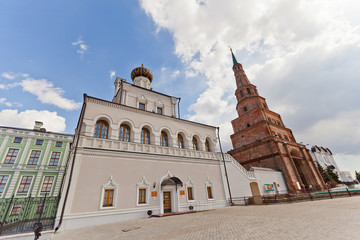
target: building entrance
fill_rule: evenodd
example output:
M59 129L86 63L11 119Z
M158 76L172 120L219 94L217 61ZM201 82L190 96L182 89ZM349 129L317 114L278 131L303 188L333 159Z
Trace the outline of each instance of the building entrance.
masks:
M171 192L167 191L165 192L163 192L163 199L164 213L172 212L171 211Z

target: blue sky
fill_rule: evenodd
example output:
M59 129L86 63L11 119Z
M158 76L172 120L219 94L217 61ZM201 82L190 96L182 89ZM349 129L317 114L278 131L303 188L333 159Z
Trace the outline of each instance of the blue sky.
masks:
M348 170L360 169L360 117L359 96L360 34L359 3L355 1L343 2L339 0L328 1L320 0L311 2L300 0L295 2L282 0L262 1L169 0L111 1L19 1L1 0L0 8L0 125L32 128L34 120L42 120L48 130L73 133L78 119L83 93L111 101L113 94L113 83L116 76L129 80L132 69L143 64L153 72L154 78L152 85L154 90L181 98L181 114L184 118L220 127L225 150L229 150L231 146L229 135L233 133L230 121L236 118L234 90L235 84L231 67L232 63L228 45L232 46L239 62L241 62L251 82L258 86L259 93L266 98L271 109L281 114L287 127L292 129L298 142L327 147L332 150L341 169Z

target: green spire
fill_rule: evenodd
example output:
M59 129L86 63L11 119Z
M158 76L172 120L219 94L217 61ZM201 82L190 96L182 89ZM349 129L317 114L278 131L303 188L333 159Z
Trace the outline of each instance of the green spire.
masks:
M232 49L230 46L230 50L232 55L233 65L239 64L238 63L232 51Z

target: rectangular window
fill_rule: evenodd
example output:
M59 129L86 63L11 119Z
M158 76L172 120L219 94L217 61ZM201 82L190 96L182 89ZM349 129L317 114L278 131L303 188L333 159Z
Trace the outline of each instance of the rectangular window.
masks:
M209 186L207 187L208 199L213 199L212 188L213 187Z
M32 150L30 157L28 161L28 165L37 165L41 152L42 151L36 150Z
M33 176L23 176L18 189L18 193L27 193L30 187L30 186Z
M10 216L19 215L20 215L21 210L22 206L23 205L14 205L11 211Z
M241 97L245 96L244 95L243 91L241 89L240 92Z
M247 107L244 107L244 111L246 112L247 111Z
M23 138L17 137L15 137L14 142L15 143L21 143L22 139Z
M141 103L139 103L139 109L141 110L145 110L145 104Z
M41 190L41 192L49 192L51 191L52 183L53 185L54 176L45 176L44 181L43 179L43 184Z
M35 144L38 145L42 145L43 144L43 140L37 139Z
M187 190L188 196L188 200L194 200L192 189L192 187L188 187Z
M36 214L44 213L45 211L45 207L43 203L38 203L37 206L35 215Z
M114 189L105 189L103 203L103 207L108 207L113 206L113 205Z
M157 108L157 113L159 114L163 114L163 109L161 108Z
M141 204L146 204L146 189L139 189L139 196L138 203Z
M52 152L51 158L49 164L51 166L57 166L60 158L61 152Z
M6 164L12 164L14 163L17 156L19 152L19 149L9 148L11 149L9 149L4 162Z
M8 179L10 177L7 175L0 175L0 195L3 193Z
M62 147L62 142L56 142L56 145L54 146L58 147Z

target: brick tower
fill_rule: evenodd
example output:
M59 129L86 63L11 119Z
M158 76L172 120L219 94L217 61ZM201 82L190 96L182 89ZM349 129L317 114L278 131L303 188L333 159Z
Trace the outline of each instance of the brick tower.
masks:
M232 123L234 134L231 135L233 150L229 151L232 156L247 169L251 167L263 167L270 168L282 171L289 190L292 192L297 192L305 189L308 187L320 190L325 188L324 182L307 148L302 144L297 143L291 130L285 126L279 114L270 110L267 105L265 98L259 95L256 86L251 84L244 71L241 64L237 61L231 49L233 64L233 69L237 87L235 94L238 102L236 108L238 114L238 118L234 119Z

